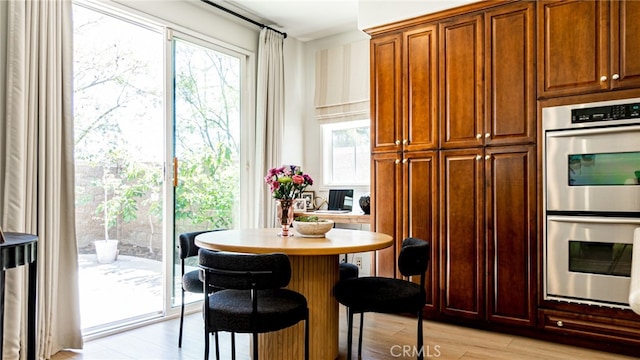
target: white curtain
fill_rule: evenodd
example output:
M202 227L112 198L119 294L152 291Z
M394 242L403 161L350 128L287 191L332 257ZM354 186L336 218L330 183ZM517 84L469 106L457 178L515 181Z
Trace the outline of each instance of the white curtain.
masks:
M275 227L275 207L273 199L266 185L262 180L270 168L281 166L282 152L282 144L284 129L284 57L283 49L284 36L268 28L262 28L259 39L256 102L256 177L258 181L256 193L259 195L255 210L258 215L257 227Z
M0 190L1 223L6 231L24 232L38 235L38 270L37 359L48 359L61 348L82 348L79 311L77 248L75 233L72 99L72 45L71 0L44 1L11 0L7 8L7 30L5 34L7 47L6 56L5 113L1 124L3 137L0 143L0 164L4 177ZM25 358L26 322L26 270L19 268L7 271L3 360Z

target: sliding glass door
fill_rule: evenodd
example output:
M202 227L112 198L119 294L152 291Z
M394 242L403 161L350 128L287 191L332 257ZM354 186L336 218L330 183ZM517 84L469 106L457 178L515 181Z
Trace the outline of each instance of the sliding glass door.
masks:
M243 68L241 58L224 52L211 44L182 35L173 37L172 46L173 51L174 157L175 173L177 177L174 181L174 238L176 242L180 233L213 229L227 229L235 227L239 219L240 177L240 144L241 72ZM174 257L176 275L174 285L175 296L173 305L179 305L180 297L179 259L176 251ZM188 269L194 269L197 264L197 258L187 259ZM201 299L201 295L187 294L188 301Z
M182 34L163 27L102 9L74 4L74 100L76 199L76 226L79 249L80 299L83 331L86 335L173 313L180 304L180 270L177 255L177 237L183 232L235 227L239 220L241 107L246 55L239 54L191 35ZM189 266L196 266L196 259L190 259ZM188 300L201 300L199 295Z
M162 286L163 222L162 199L164 155L163 148L163 100L162 61L156 61L163 58L162 32L76 5L74 11L74 100L76 207L76 225L79 250L80 278L80 297L82 324L85 334L107 326L114 326L138 317L163 313Z

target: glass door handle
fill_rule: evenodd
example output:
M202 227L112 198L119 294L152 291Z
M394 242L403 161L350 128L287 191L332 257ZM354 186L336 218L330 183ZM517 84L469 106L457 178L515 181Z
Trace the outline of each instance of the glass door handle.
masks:
M176 157L174 157L173 162L173 186L176 187L178 186L178 158Z

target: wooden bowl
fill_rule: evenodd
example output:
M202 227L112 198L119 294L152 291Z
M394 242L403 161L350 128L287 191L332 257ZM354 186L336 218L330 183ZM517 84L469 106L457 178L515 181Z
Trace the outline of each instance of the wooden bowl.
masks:
M300 236L305 237L325 237L325 234L332 229L334 225L334 221L330 220L319 220L317 221L306 222L298 221L293 221L293 228Z

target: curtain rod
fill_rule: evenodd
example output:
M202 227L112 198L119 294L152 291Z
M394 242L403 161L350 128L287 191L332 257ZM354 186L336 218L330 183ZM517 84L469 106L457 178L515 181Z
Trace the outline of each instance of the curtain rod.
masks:
M278 30L272 28L264 24L262 24L247 17L219 5L208 0L201 0L201 1L217 8L228 13L260 27L261 28L267 28L276 32L282 35L286 38L287 34Z

